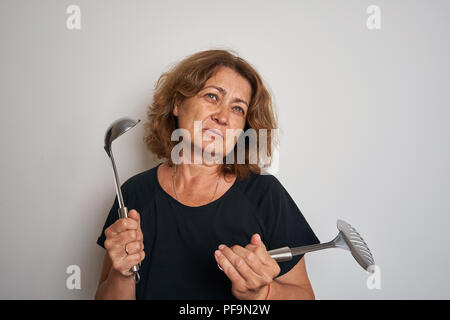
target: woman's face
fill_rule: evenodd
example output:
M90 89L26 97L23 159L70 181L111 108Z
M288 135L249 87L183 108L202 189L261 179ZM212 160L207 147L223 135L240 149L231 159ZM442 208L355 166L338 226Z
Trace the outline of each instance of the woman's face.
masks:
M200 150L204 151L209 144L214 144L214 139L222 139L223 143L219 154L212 152L213 155L223 157L233 149L236 143L232 135L226 135L228 129L244 129L251 96L251 85L245 78L233 70L227 67L218 67L212 77L207 80L203 88L194 96L184 100L181 104L174 107L173 113L178 119L178 127L188 130L190 134L191 142L194 146L194 150ZM194 127L194 121L199 121L202 125ZM207 150L214 150L215 145L211 145ZM211 132L215 130L217 133Z

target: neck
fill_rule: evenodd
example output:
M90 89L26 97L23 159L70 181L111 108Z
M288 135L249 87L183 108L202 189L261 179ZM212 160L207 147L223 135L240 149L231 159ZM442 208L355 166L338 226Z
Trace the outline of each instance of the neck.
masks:
M211 197L211 201L213 200L216 194L220 178L218 165L210 166L191 164L183 164L179 165L175 165L174 172L172 176L172 183L176 199L179 200L179 194L184 190L184 186L188 186L188 189L193 190L206 190L210 189L212 181L216 181L213 195ZM177 180L178 182L174 181Z
M211 180L218 177L220 173L220 169L221 165L214 163L206 163L203 158L201 163L195 163L194 158L194 153L199 152L194 145L194 152L189 160L188 156L181 152L181 163L177 165L176 171L177 181L181 177L183 181L194 182L206 181Z
M211 165L201 164L182 164L177 165L176 172L177 178L181 177L181 180L185 181L194 182L206 181L217 178L219 174L220 165L216 164Z

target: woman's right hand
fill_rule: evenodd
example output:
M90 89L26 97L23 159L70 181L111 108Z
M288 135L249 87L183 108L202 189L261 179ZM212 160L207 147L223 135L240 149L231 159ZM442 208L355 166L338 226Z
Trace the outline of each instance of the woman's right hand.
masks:
M128 218L119 219L105 230L106 239L104 244L112 263L112 268L124 276L130 276L134 274L129 269L141 262L145 257L143 239L143 234L140 225L140 214L134 209L128 213Z

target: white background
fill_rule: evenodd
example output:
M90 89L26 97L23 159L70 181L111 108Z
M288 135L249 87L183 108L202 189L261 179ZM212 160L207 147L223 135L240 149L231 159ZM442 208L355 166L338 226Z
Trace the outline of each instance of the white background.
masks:
M231 49L255 66L270 88L279 112L281 135L279 179L291 195L321 241L330 241L337 233L335 222L339 217L354 225L366 240L381 270L381 290L368 290L366 284L367 274L346 251L336 249L306 254L307 268L317 299L413 299L450 298L448 270L450 263L446 232L449 226L449 148L450 90L449 1L443 1L200 1L80 1L48 1L1 0L0 5L0 141L1 145L0 194L0 299L92 299L95 293L104 250L95 244L115 195L112 172L103 144L105 129L117 118L127 116L144 120L158 76L179 60L197 51L216 48ZM121 181L156 165L142 140L144 133L142 123L114 143L114 150ZM66 9L72 3L81 7L81 30L68 31ZM81 269L81 290L67 290L66 267L77 264ZM381 7L381 30L368 30L366 9L371 3Z

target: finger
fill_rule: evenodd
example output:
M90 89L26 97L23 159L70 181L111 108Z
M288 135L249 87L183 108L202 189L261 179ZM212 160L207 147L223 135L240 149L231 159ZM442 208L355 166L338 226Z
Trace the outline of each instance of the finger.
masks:
M127 271L129 271L134 266L139 264L145 257L145 252L143 251L141 251L135 254L129 255L120 262L122 270Z
M142 241L134 241L125 245L126 250L124 251L128 252L128 255L135 254L143 250L144 249L144 245Z
M118 246L114 246L114 247L107 250L109 256L111 260L112 261L118 263L119 263L124 259L127 257L127 253L125 251L124 247ZM118 269L118 266L116 266L115 269Z
M245 247L255 252L257 255L265 265L270 264L271 257L266 248L266 247L262 241L260 235L256 233L251 238L251 243Z
M275 261L270 255L266 248L264 247L258 246L260 247L255 248L254 253L258 256L260 260L264 265L268 265L270 266Z
M240 246L233 246L232 252L233 251L234 252L242 258L243 258L250 268L257 274L261 276L264 276L264 268L266 268L266 265L264 265L257 254L251 250Z
M250 289L256 289L263 285L271 282L273 277L271 276L273 272L271 267L274 267L263 263L260 258L260 255L264 258L264 256L260 254L256 254L255 251L250 250L237 245L232 247L232 251L239 255L247 264L240 263L239 259L236 259L236 267L237 269L245 279L249 285ZM252 245L256 250L262 250L263 248L258 246ZM249 268L252 272L248 271Z
M270 274L275 274L275 276L279 274L280 270L278 263L272 258L266 248L258 245L252 244L248 244L245 248L254 252L258 257L263 265L271 270Z
M234 253L232 249L227 246L223 244L221 244L220 246L219 244L219 249L222 255L226 255L225 256L233 266L235 266L236 260L239 256L235 253Z
M223 249L220 250L224 256L228 259L241 276L246 282L248 288L252 289L256 289L264 278L262 276L254 272L246 262L245 259L240 256L233 251L238 250L238 248L244 249L240 246L236 245L231 248L224 246L219 246Z
M134 241L141 241L142 239L142 234L137 230L129 230L122 232L111 238L111 242L113 246L124 246L124 245Z
M140 214L134 209L133 208L130 212L129 210L128 217L136 221L140 227Z
M115 234L123 232L123 231L136 229L138 228L138 224L137 223L134 219L128 218L123 218L119 219L113 224L108 228L111 233ZM107 235L106 233L105 231L105 235Z
M133 219L137 222L138 226L138 228L137 229L140 234L140 236L143 240L143 234L141 228L141 223L140 214L134 209L128 213L129 218Z
M249 250L253 251L260 246L253 244L250 243L246 245L245 248Z
M245 292L246 290L246 282L232 264L227 258L220 250L216 250L214 255L217 262L225 274L230 280L234 285L238 291Z
M263 246L265 249L265 246L259 234L257 233L253 234L250 241L252 245L253 244L259 246Z
M139 227L137 230L138 234L138 238L143 240L144 239L142 229Z

